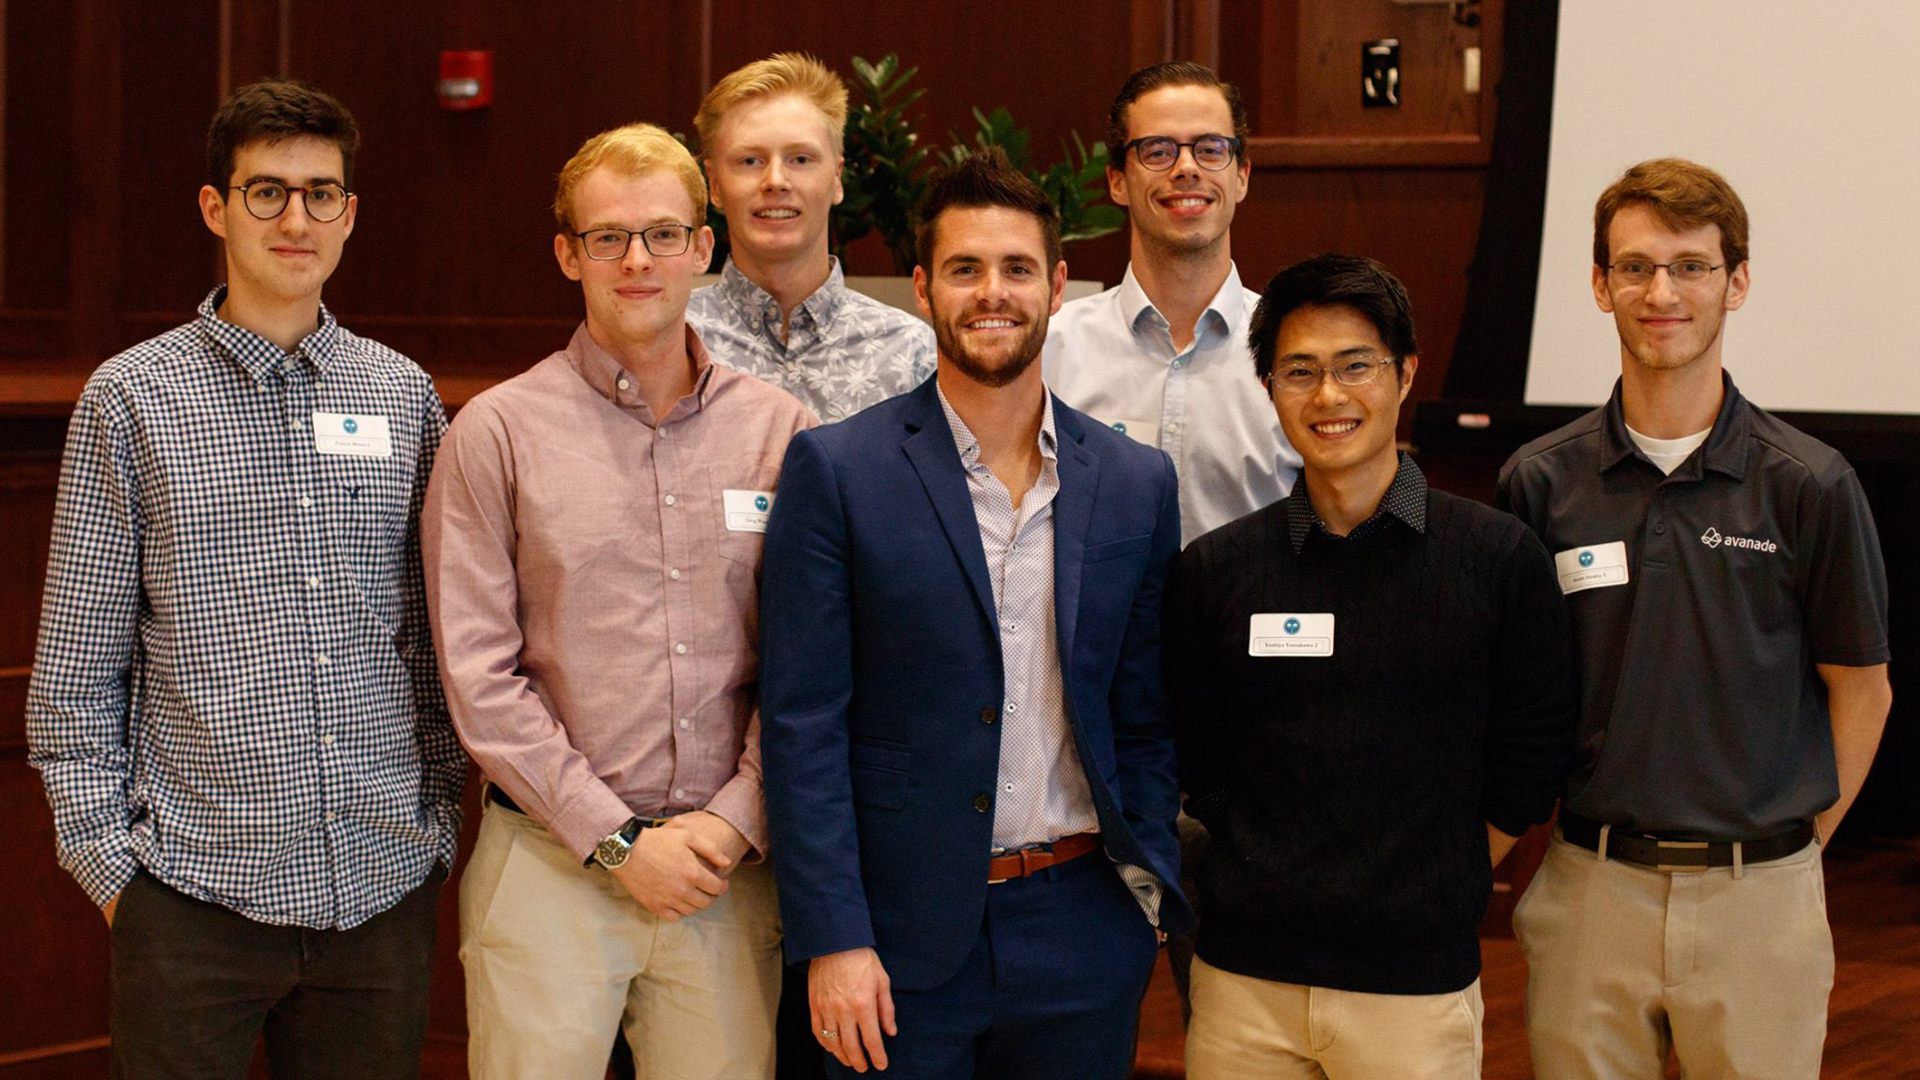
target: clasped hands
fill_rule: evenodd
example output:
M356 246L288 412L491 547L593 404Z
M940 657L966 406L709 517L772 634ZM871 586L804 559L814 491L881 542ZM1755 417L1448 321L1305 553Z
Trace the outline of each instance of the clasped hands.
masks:
M751 848L749 842L736 828L719 816L703 810L681 814L656 827L641 830L624 864L610 872L635 900L660 919L672 922L708 907L727 890L729 875Z

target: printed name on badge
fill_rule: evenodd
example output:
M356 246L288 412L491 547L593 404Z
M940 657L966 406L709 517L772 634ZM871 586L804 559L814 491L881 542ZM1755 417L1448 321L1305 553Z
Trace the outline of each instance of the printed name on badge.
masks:
M1593 588L1625 585L1629 579L1627 552L1623 541L1613 542L1568 549L1555 554L1554 559L1560 585L1564 595Z
M1333 655L1335 616L1331 613L1263 613L1251 615L1250 622L1249 655L1255 657L1321 657Z
M725 526L729 531L766 533L768 518L774 496L774 492L740 489L723 489L723 507Z
M316 451L322 454L387 458L393 454L387 417L376 414L350 414L315 411L311 414Z
M1117 432L1125 435L1137 442L1150 446L1157 446L1158 425L1150 420L1130 419L1114 417L1096 417L1099 421Z

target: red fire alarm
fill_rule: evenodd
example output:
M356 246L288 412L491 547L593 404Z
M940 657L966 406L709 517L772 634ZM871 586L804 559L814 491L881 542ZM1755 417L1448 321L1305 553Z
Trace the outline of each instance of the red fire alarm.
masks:
M462 51L443 51L440 55L440 69L436 92L442 109L460 111L484 108L490 104L493 96L493 58L490 50L466 50Z

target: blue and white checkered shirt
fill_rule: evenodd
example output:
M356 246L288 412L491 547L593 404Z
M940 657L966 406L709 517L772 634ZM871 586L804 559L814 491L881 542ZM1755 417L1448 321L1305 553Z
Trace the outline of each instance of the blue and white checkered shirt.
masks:
M317 928L349 928L390 907L454 854L465 763L439 690L427 619L416 521L446 419L429 377L399 353L345 331L323 307L320 326L288 354L256 334L218 319L224 287L202 302L197 320L119 354L96 371L80 397L68 433L27 710L29 762L42 771L54 815L59 860L100 905L115 897L140 868L172 887L263 922Z

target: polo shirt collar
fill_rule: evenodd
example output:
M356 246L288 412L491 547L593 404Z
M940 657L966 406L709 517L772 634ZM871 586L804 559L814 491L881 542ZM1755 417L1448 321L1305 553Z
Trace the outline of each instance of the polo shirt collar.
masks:
M777 341L783 313L776 299L744 275L729 256L717 284L719 292L747 324L763 326ZM837 257L831 256L829 277L796 308L796 313L804 313L817 327L830 325L843 301L847 289L843 269Z
M1723 400L1707 440L1701 449L1670 476L1679 479L1699 479L1701 468L1714 471L1738 480L1744 478L1750 449L1751 408L1723 368ZM1630 436L1624 421L1623 380L1618 379L1604 411L1601 431L1599 472L1607 472L1631 456L1646 460Z
M341 332L338 322L324 304L320 305L318 327L299 341L292 352L284 352L277 345L251 330L220 319L218 312L228 293L228 286L222 285L212 290L199 306L197 313L202 332L222 351L232 357L257 385L276 372L289 360L305 360L321 378L328 374L338 349Z
M648 412L648 408L636 385L619 362L593 338L584 321L577 328L565 352L568 361L584 382L598 394L620 407ZM708 352L689 323L685 328L686 347L694 365L693 392L679 402L666 417L654 418L655 424L681 418L704 407L711 389L714 369ZM627 384L624 388L619 384L624 378Z
M1216 333L1223 335L1230 333L1232 327L1243 324L1246 304L1246 296L1235 264L1230 263L1228 274L1200 316L1198 329L1203 330L1211 326ZM1137 336L1148 326L1164 331L1170 324L1148 298L1129 263L1118 289L1118 299L1122 316L1130 332Z
M1289 540L1295 555L1301 554L1309 536L1317 532L1330 539L1358 539L1378 531L1390 519L1397 519L1418 534L1425 533L1428 486L1423 474L1407 453L1399 452L1397 473L1373 514L1343 538L1333 536L1312 506L1304 473L1284 502Z

